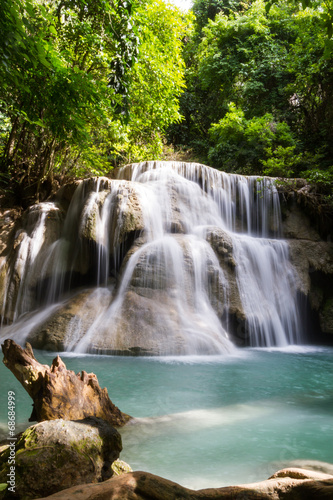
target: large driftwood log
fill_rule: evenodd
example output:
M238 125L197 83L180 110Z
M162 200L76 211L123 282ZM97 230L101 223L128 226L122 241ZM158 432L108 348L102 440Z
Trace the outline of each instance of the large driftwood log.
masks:
M9 338L1 345L4 356L3 362L7 366L29 394L33 401L33 411L29 421L39 421L61 419L70 420L80 420L90 416L95 416L105 420L114 426L122 426L130 420L130 416L121 412L110 400L106 388L101 389L95 374L83 372L76 374L67 368L62 360L58 355L53 361L51 367L39 363L34 356L31 346L27 342L25 350Z

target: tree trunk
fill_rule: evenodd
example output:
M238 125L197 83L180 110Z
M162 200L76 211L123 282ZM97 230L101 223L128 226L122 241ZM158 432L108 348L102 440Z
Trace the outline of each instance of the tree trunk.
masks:
M33 411L29 421L39 421L59 419L70 420L80 420L90 416L102 418L114 426L123 426L132 418L128 415L123 413L110 401L106 388L100 388L96 375L92 373L88 374L84 371L76 375L72 370L67 370L65 365L58 355L53 361L51 367L39 363L34 356L31 346L27 342L25 350L12 340L7 339L2 346L4 357L3 362L9 368L25 389L33 400Z
M3 156L5 160L5 164L8 165L8 162L14 151L16 137L19 125L19 118L20 117L16 116L13 122L10 134L5 148Z

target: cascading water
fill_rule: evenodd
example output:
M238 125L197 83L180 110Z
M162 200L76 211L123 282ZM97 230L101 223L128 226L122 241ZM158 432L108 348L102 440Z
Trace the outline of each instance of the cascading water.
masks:
M289 260L287 243L281 239L281 228L279 199L272 179L226 174L202 165L173 162L147 162L123 167L117 180L103 178L84 181L77 187L66 213L59 209L61 202L40 205L40 216L30 234L22 228L15 258L9 258L2 264L7 274L7 285L1 317L17 320L43 303L44 307L51 306L49 318L45 321L45 314L38 312L42 319L36 328L37 313L16 333L17 326L8 327L0 336L15 336L22 342L27 338L40 347L48 343L48 336L52 323L62 330L62 340L52 347L83 352L94 352L158 354L217 354L233 350L231 316L241 323L248 333L250 345L274 346L298 343L301 328L297 306L296 273ZM56 230L45 243L45 221L51 209L63 216L61 235ZM16 291L8 292L18 273L20 277ZM17 272L17 267L23 259L28 271ZM83 291L80 287L88 285L92 288Z

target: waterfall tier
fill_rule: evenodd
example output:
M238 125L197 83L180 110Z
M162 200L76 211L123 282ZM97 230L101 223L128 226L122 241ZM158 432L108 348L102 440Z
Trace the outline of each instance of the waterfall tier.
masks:
M147 162L127 166L120 170L119 179L93 178L60 189L55 201L32 206L12 235L12 250L0 260L3 288L1 300L3 324L14 322L2 330L1 337L11 337L21 342L28 339L35 347L80 352L101 352L131 354L218 354L233 351L234 339L247 345L276 346L299 342L302 329L297 301L299 277L289 258L288 244L281 238L281 216L278 193L273 179L226 174L202 165L176 162Z

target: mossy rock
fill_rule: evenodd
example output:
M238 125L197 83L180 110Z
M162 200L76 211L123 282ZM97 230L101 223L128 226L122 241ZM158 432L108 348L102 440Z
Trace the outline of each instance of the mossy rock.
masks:
M133 471L129 464L119 459L117 459L112 463L111 468L113 472L113 474L112 474L114 477L119 476L126 473L133 472Z
M102 481L111 477L113 473L111 465L118 457L122 448L121 437L117 430L101 419L91 417L78 421L66 421L61 419L57 420L45 421L30 427L20 435L15 443L15 494L7 489L0 492L0 499L15 498L22 500L43 497L74 485L90 483ZM9 467L8 461L10 450L8 445L0 452L0 484L6 484Z

